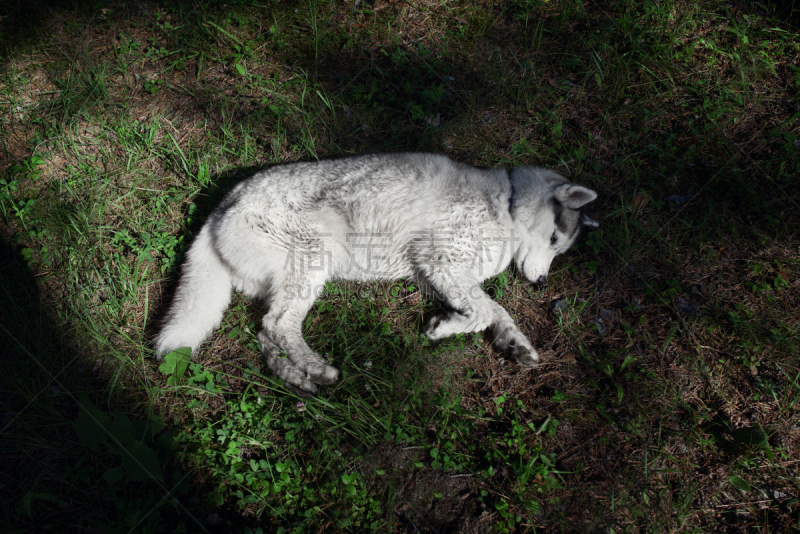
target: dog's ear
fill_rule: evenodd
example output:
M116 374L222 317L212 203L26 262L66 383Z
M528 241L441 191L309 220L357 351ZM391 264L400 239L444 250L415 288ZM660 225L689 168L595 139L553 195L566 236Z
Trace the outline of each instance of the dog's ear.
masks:
M581 186L573 184L564 184L556 187L554 194L555 198L567 207L574 210L578 209L597 198L597 193L591 190Z
M583 213L581 213L580 220L581 224L590 228L595 229L599 227L599 223L598 222L593 220Z

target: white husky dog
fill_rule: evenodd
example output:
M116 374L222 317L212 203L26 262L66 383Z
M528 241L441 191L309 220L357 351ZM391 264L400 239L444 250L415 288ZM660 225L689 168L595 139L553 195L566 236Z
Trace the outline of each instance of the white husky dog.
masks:
M314 394L318 384L335 384L340 373L307 345L300 331L305 317L329 280L383 280L412 277L427 294L442 300L447 311L431 320L424 333L433 340L456 334L491 330L495 346L527 368L538 365L539 355L505 310L481 290L480 283L504 271L512 260L530 281L544 283L553 257L570 249L582 226L597 226L579 210L597 197L594 191L571 183L554 171L533 167L518 167L509 176L505 169L482 170L433 154L382 154L277 166L261 171L237 185L211 214L189 250L174 300L154 345L159 357L176 349L190 346L194 355L204 339L219 325L234 288L249 296L265 299L269 307L258 336L266 362L272 372L302 393Z

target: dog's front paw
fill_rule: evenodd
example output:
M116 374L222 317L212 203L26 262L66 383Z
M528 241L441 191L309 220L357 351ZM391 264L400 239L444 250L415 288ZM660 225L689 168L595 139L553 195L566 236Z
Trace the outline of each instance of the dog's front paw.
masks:
M509 351L510 355L514 358L518 365L529 368L533 368L539 365L539 355L535 349L520 346L516 346Z
M537 366L539 362L539 355L525 336L515 328L508 328L496 337L494 341L495 347L513 358L520 366L532 368Z
M446 317L445 315L437 315L432 317L425 329L424 333L429 339L434 340L438 340L448 336L448 334L442 332L442 326L445 321Z
M340 374L338 369L329 365L321 363L314 363L306 366L305 370L309 379L318 384L325 385L330 385L335 383L339 380Z

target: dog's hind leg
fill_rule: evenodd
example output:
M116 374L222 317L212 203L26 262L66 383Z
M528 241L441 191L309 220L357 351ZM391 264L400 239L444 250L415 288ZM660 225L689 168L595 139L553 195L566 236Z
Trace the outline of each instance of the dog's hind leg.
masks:
M339 371L334 367L329 365L307 345L302 336L302 328L303 320L318 296L318 290L324 287L325 277L308 277L292 275L285 280L280 289L273 294L269 311L262 319L262 329L258 335L268 367L278 376L294 387L310 394L317 392L314 383L326 385L335 383L339 377ZM280 358L280 350L284 350L289 359Z
M280 353L280 348L276 345L266 336L259 335L259 339L262 347L262 353L269 369L279 378L284 380L288 386L294 387L297 393L303 396L311 396L317 392L317 385L308 379L306 374L293 364L291 360L287 358L281 358Z

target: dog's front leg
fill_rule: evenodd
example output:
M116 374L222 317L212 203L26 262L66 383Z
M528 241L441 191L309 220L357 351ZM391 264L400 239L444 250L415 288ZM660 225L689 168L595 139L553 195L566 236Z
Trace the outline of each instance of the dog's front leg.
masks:
M434 317L428 325L425 332L428 337L435 340L461 333L478 332L490 329L495 338L493 343L497 349L509 354L520 365L526 367L536 367L539 362L539 355L530 342L519 329L504 308L492 300L477 284L469 288L460 287L454 284L445 285L453 280L445 278L437 284L433 284L437 296L441 297L453 310Z
M493 345L499 350L512 357L521 367L536 367L539 362L539 355L525 335L518 328L513 319L503 307L487 296L485 301L491 309L492 320L489 328L494 336Z

